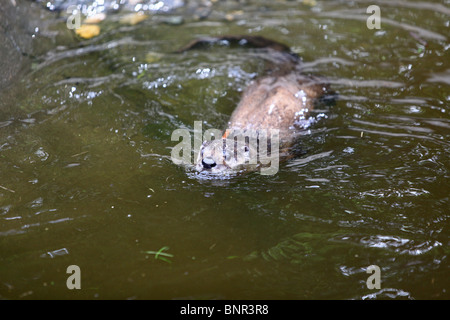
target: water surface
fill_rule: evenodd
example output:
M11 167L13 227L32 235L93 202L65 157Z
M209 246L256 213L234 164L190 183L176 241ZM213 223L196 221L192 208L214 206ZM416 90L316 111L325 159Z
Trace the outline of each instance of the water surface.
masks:
M146 7L149 18L133 26L120 20L136 8L109 9L97 38L81 39L66 27L67 14L40 3L22 1L33 13L22 36L33 45L19 77L0 93L0 297L8 299L181 299L449 299L449 267L450 116L449 4L444 2L396 1L247 1L242 4L232 1L211 2L209 6L195 1L172 3L173 11ZM264 71L266 61L257 50L220 47L178 54L171 53L196 37L226 34L258 34L290 45L304 60L304 72L325 77L339 96L334 105L321 104L313 115L319 119L301 139L302 156L281 165L276 176L262 176L256 172L219 182L196 178L190 170L172 163L169 152L178 143L170 140L172 131L179 128L194 129L194 121L202 121L204 129L224 127L245 86ZM366 8L371 3L381 7L381 30L371 30L366 27ZM81 270L81 290L67 290L67 266L78 265ZM368 289L366 268L372 264L381 267L381 289ZM154 259L158 250L171 255Z

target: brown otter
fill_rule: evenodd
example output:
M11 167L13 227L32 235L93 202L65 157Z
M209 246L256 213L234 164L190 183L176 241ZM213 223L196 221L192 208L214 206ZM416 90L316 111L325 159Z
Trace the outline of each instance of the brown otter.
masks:
M220 42L236 43L253 47L267 49L277 60L269 74L255 80L246 88L238 105L232 114L222 138L204 142L201 147L196 162L196 169L200 172L226 174L237 171L241 169L248 170L270 166L273 170L269 170L264 174L274 174L278 169L279 157L285 159L291 155L291 148L302 131L309 126L309 113L313 108L315 102L327 92L327 86L315 77L301 75L299 68L300 58L284 44L258 36L223 36L225 37L199 39L192 42L177 52L182 52L208 44Z

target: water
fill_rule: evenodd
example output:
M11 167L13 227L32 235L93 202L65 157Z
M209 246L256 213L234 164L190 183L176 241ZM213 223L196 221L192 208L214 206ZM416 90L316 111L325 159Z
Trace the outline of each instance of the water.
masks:
M170 11L148 11L150 17L135 26L121 23L120 18L129 13L129 6L120 11L109 10L99 36L83 41L65 26L66 15L44 10L45 4L24 2L31 12L23 39L33 45L19 76L0 95L0 297L8 299L109 299L261 299L449 299L449 256L450 116L449 3L369 1L381 7L381 30L369 30L366 26L368 1L284 1L210 2L210 6L191 1ZM170 161L170 150L178 143L170 140L174 129L186 128L193 132L194 121L203 121L203 129L224 127L246 84L264 71L264 60L255 50L218 47L178 55L171 53L196 37L225 34L258 34L284 42L303 57L305 72L326 77L339 97L334 105L322 104L314 115L323 114L302 139L303 156L282 164L276 176L262 176L255 172L223 181L200 179ZM81 290L69 290L66 285L69 265L81 267ZM368 289L366 267L377 264L381 270L381 289Z

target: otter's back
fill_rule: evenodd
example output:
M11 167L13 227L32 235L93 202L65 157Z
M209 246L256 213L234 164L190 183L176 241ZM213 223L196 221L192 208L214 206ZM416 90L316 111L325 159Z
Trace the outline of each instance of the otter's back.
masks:
M298 131L304 129L308 122L309 112L314 106L314 100L325 94L325 87L315 78L300 75L296 73L288 73L288 74L277 76L267 76L253 81L246 89L243 94L240 102L232 114L230 119L228 128L232 129L251 130L261 130L278 129L280 132L280 138L283 143L289 143L295 136Z

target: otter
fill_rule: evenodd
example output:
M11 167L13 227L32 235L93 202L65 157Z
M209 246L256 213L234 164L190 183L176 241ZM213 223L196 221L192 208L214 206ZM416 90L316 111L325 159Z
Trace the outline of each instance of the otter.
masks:
M253 80L244 91L241 99L236 108L232 113L228 125L221 138L204 142L199 151L195 167L198 172L222 175L245 171L252 171L258 168L266 168L270 163L270 168L278 165L278 161L288 159L293 156L293 147L301 134L311 124L310 112L318 100L326 95L329 87L317 77L302 75L300 71L301 61L300 57L284 44L259 36L224 36L213 38L202 38L193 41L176 52L181 52L217 43L238 44L266 50L271 57L273 62L265 75ZM275 171L269 170L264 174L270 174L277 171L277 166Z

